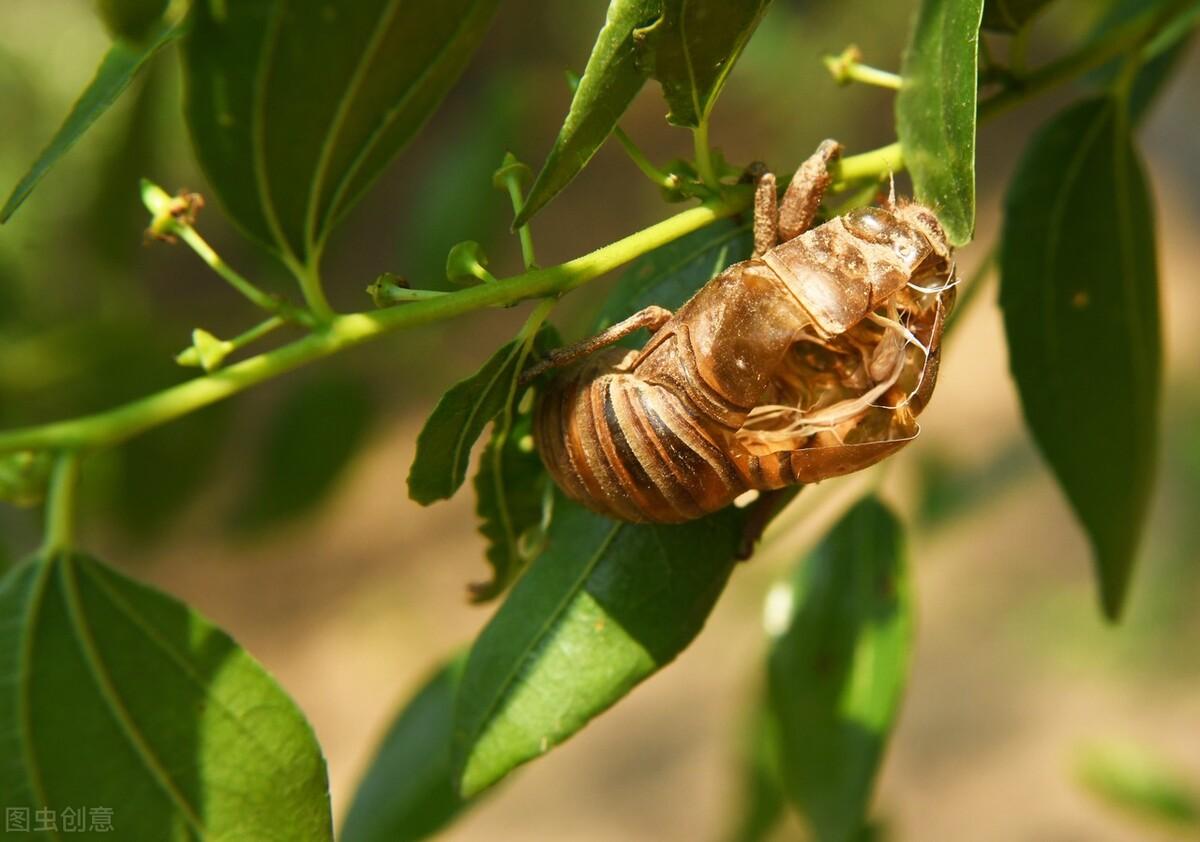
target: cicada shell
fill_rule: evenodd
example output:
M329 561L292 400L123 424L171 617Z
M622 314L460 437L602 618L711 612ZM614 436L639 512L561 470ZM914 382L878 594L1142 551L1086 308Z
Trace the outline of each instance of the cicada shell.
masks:
M889 201L887 206L857 209L768 248L760 241L755 258L729 266L662 323L639 352L605 347L560 373L543 392L535 416L535 442L550 473L569 497L602 514L634 522L683 522L720 509L749 489L769 490L799 483L811 483L863 469L901 448L918 434L917 417L928 403L936 383L942 330L954 298L953 254L934 212L918 203ZM802 203L812 214L825 183L810 178L792 204ZM826 147L820 170L831 155Z

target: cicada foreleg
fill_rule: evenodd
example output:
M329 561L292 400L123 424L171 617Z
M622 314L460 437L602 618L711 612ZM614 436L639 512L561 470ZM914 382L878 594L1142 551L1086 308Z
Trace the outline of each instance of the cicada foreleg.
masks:
M549 370L565 367L604 348L614 344L630 334L642 328L647 328L653 333L662 327L673 315L670 311L662 307L651 305L602 331L594 336L574 344L553 350L544 358L528 368L521 374L520 383L523 386Z

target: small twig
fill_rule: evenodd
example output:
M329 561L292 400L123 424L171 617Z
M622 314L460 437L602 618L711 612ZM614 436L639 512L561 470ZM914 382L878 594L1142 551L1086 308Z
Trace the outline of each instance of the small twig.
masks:
M185 243L211 268L234 289L262 310L310 327L315 324L314 316L310 312L293 306L279 298L263 291L229 266L201 236L193 226L196 214L203 205L202 199L196 194L186 193L173 197L152 182L142 179L142 197L144 203L153 216L148 232L149 236L171 242L177 238Z
M845 85L853 81L893 90L899 90L903 79L897 74L872 67L861 62L863 55L857 46L851 44L841 54L825 56L823 61L836 82Z

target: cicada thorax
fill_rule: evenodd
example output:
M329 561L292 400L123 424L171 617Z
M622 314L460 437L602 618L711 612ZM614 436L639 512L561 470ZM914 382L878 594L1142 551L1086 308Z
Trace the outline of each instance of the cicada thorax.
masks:
M542 397L535 421L535 439L548 469L569 496L602 513L632 521L681 522L721 509L750 488L765 490L824 479L864 468L893 452L917 434L916 417L928 401L936 377L939 341L952 290L948 247L930 211L911 204L894 210L869 209L830 221L754 259L731 266L703 287L638 351L606 350L559 376Z

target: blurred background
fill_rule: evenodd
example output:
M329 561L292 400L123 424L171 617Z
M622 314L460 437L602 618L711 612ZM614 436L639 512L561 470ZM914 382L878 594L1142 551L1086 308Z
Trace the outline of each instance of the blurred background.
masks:
M1126 840L1182 837L1119 808L1081 782L1080 758L1096 745L1131 744L1172 769L1186 788L1200 784L1200 332L1193 326L1200 307L1200 159L1196 155L1200 50L1191 50L1140 132L1156 196L1167 349L1161 463L1152 519L1125 622L1113 628L1099 620L1086 542L1024 431L1007 362L993 279L950 343L922 435L887 472L887 495L909 522L920 622L910 687L874 802L887 838L902 840ZM86 545L103 559L188 601L235 636L280 680L310 718L328 757L336 814L341 816L391 714L442 657L474 636L491 610L466 605L465 583L486 576L470 493L424 511L407 499L405 482L416 433L440 393L511 336L525 312L491 311L395 336L268 384L86 463ZM248 327L255 314L187 249L143 242L138 177L207 193L182 125L177 59L165 54L48 177L0 234L0 426L18 426L100 409L190 376L171 361L197 325L225 338ZM801 498L768 551L738 571L701 637L678 661L560 749L518 773L444 835L448 839L694 840L718 837L737 811L739 741L763 672L763 594L796 561L825 511ZM502 6L483 49L441 110L334 237L325 269L331 299L342 310L370 307L364 288L382 270L398 272L419 286L442 287L444 253L461 239L482 241L498 275L520 268L507 197L491 187L490 175L508 149L536 169L552 142L570 99L562 70L582 68L607 4L511 0ZM776 2L731 77L715 116L712 139L734 163L762 159L781 171L795 166L823 137L836 137L855 153L893 140L891 93L832 82L820 57L856 42L869 63L895 70L915 2ZM8 0L0 10L0 191L7 193L62 119L108 45L87 0ZM544 265L575 256L674 213L612 143L532 225ZM1003 189L1029 133L1079 89L1041 98L981 130L978 239L959 258L968 275L994 242ZM282 269L237 234L212 200L197 226L228 262L272 289L291 291ZM650 84L621 124L658 163L690 154L690 135L666 124L659 90ZM1030 51L1034 62L1091 30L1097 14L1091 3L1061 0L1036 25ZM0 510L0 567L34 548L39 536L37 511ZM579 336L611 282L604 279L570 296L555 316L567 337ZM1104 412L1103 394L1080 412ZM778 838L802 838L792 824Z

